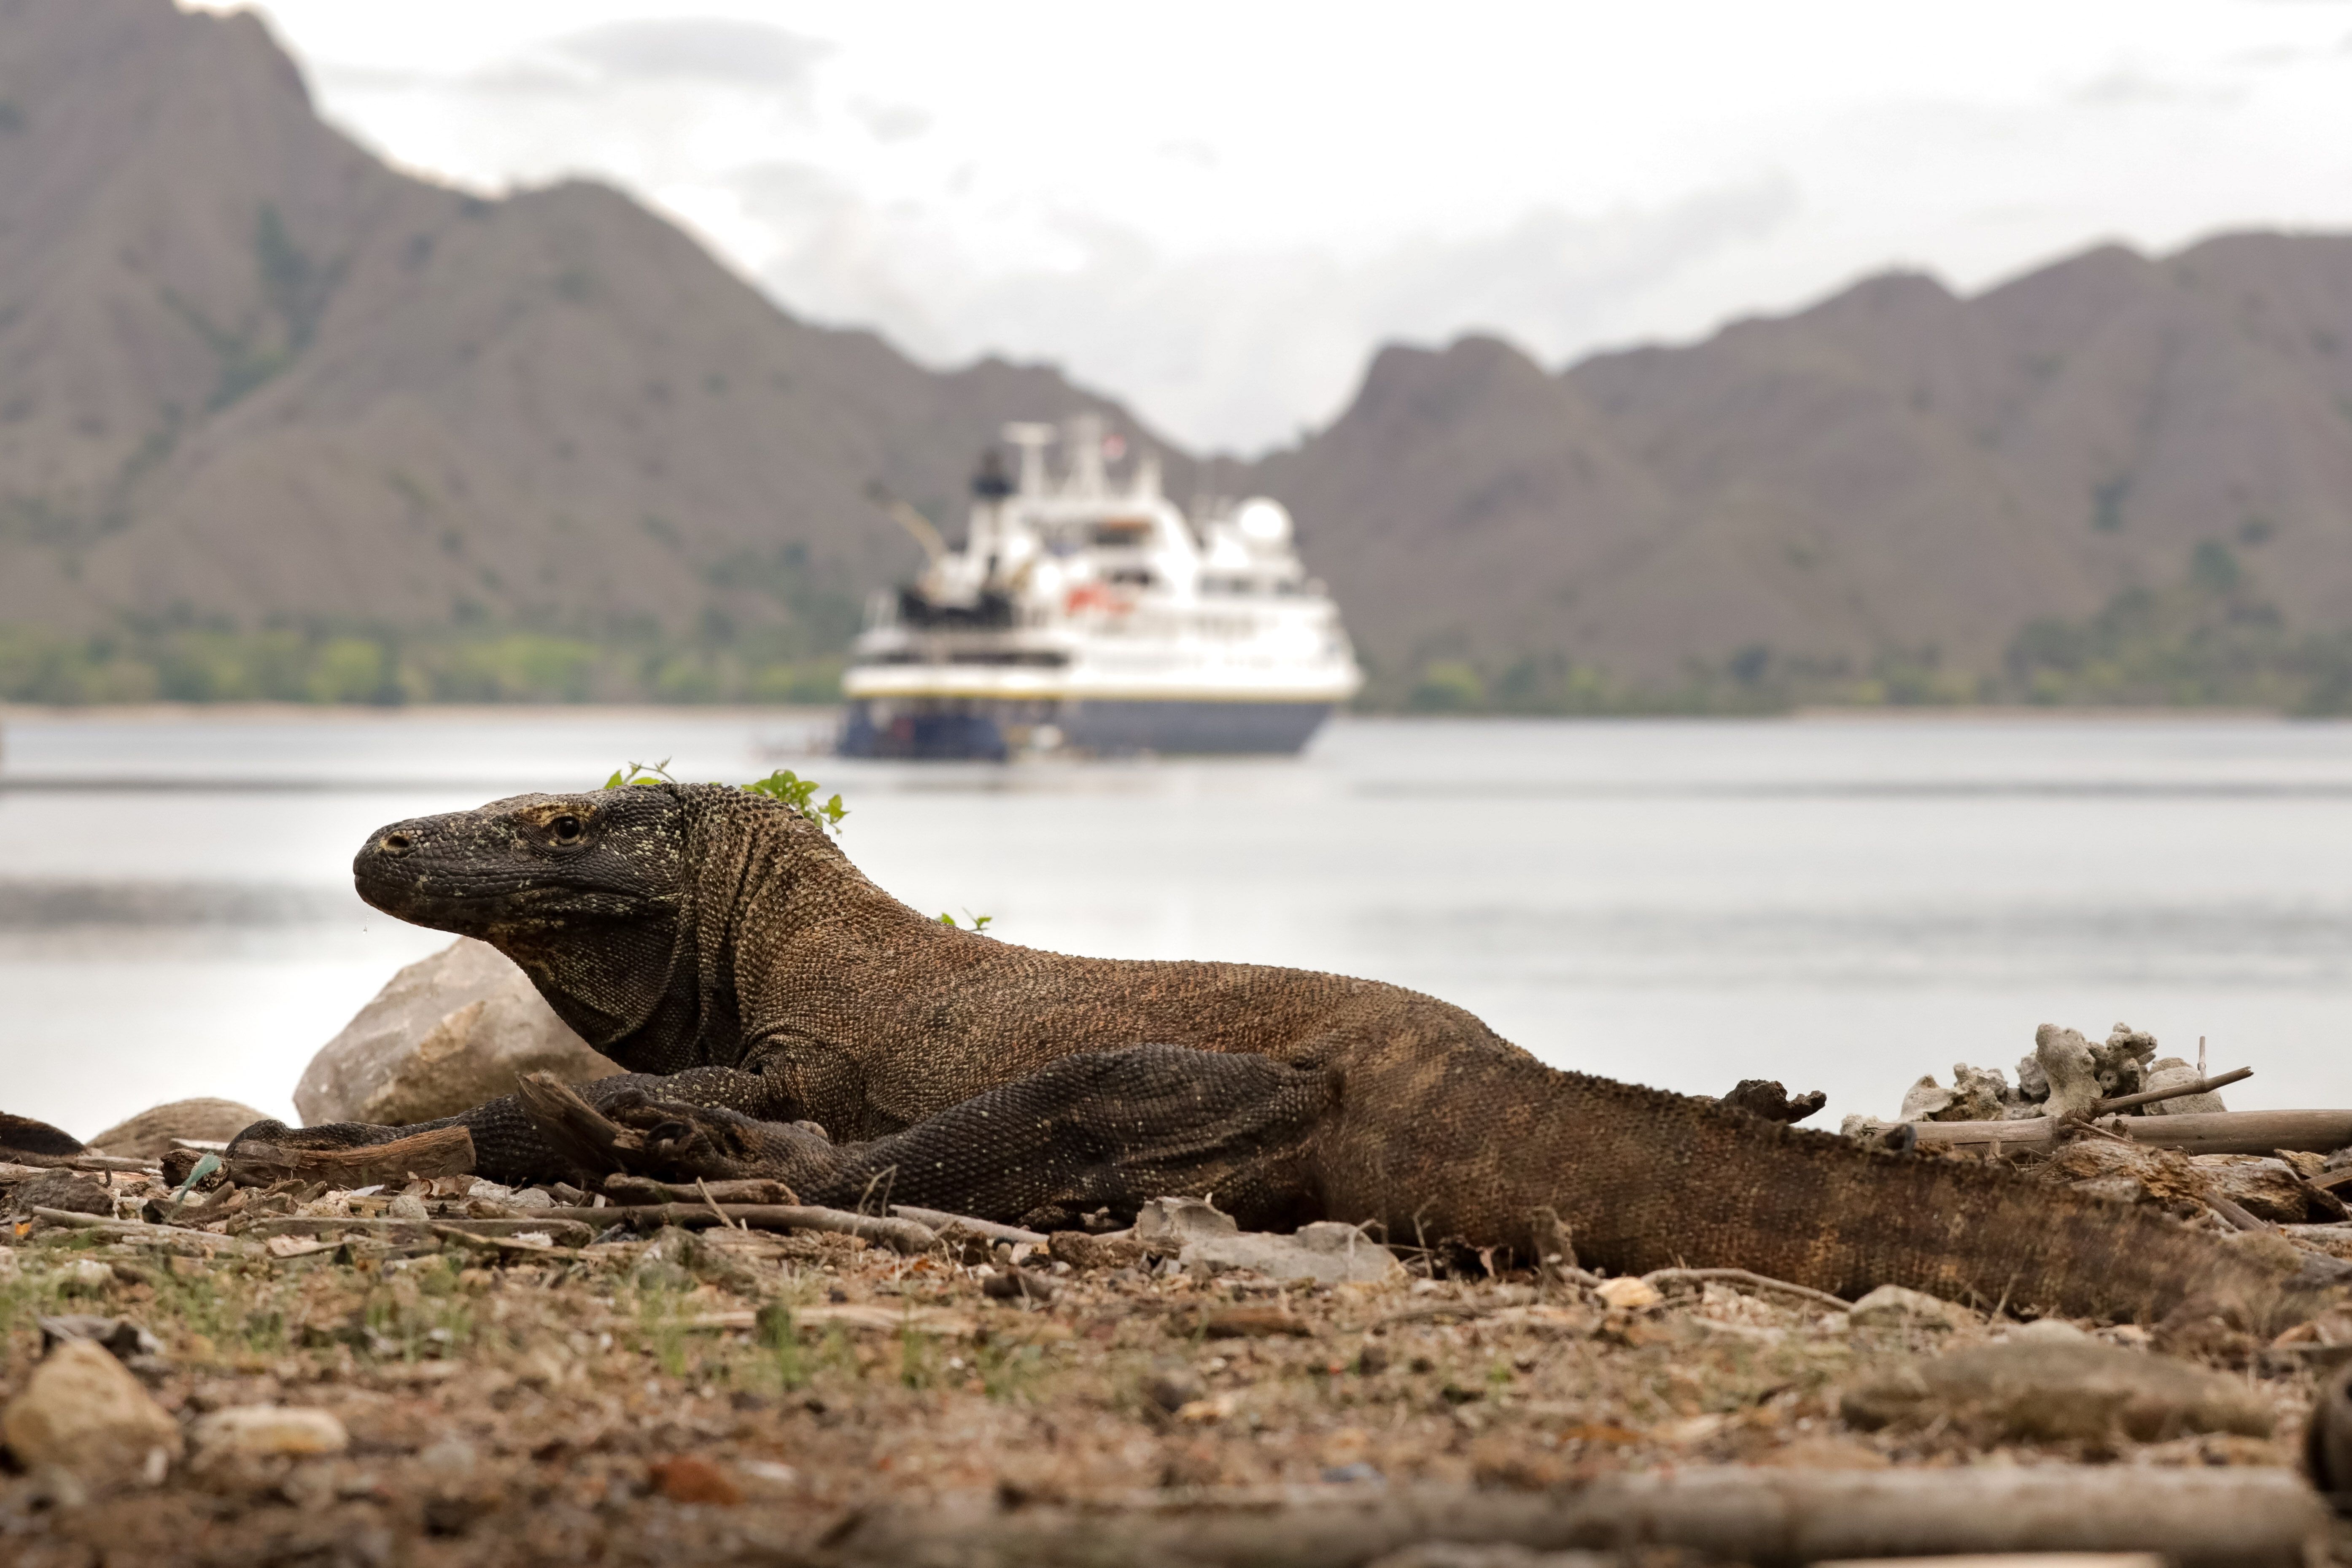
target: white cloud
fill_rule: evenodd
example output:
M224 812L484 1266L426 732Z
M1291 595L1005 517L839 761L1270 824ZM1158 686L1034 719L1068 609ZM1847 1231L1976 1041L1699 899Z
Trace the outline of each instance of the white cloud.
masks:
M2224 226L2352 226L2352 68L2339 5L2241 5L2208 0L1982 0L1968 15L1864 0L1690 0L1658 7L1465 1L1453 6L1197 0L1180 28L1154 7L1039 0L1020 17L940 0L824 7L811 0L270 1L263 8L315 72L326 110L404 163L486 188L588 172L614 180L675 215L796 312L878 326L914 353L942 363L985 350L1061 361L1187 443L1255 448L1331 416L1380 342L1495 330L1556 363L1600 345L1702 333L1730 316L1793 306L1890 262L1922 266L1967 289L2100 237L2162 248Z
M828 46L767 24L724 17L638 18L608 23L551 40L550 50L594 65L610 78L645 79L687 79L764 89L805 89L813 66L828 51Z
M981 276L957 262L950 237L929 233L920 218L893 220L810 168L771 166L738 176L746 211L779 237L778 253L762 276L778 295L826 320L872 323L923 359L948 364L988 352L1058 361L1092 385L1149 389L1141 411L1190 445L1250 451L1336 416L1362 372L1370 345L1394 340L1440 342L1467 331L1493 331L1557 361L1602 340L1693 263L1764 237L1799 212L1795 190L1780 176L1698 195L1659 211L1625 210L1590 219L1549 207L1528 213L1506 229L1451 240L1417 237L1362 260L1345 261L1317 247L1171 257L1134 229L1072 213L1059 220L1074 264Z

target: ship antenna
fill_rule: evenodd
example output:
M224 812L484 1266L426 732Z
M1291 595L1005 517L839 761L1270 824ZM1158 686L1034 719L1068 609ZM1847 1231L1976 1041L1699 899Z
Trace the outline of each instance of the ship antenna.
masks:
M879 479L869 482L866 489L866 497L912 534L928 557L934 563L948 552L945 542L937 529L924 514L891 492Z

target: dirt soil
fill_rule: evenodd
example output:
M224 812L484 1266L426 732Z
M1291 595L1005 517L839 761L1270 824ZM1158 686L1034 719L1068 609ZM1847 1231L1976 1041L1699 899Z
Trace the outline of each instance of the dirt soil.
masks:
M992 1491L1002 1505L1175 1489L1445 1483L1543 1489L1603 1471L1716 1462L1843 1468L2103 1459L2139 1466L2287 1465L2314 1388L2306 1360L2223 1344L2215 1355L2277 1410L2277 1436L2202 1436L2138 1446L2117 1436L2036 1448L1979 1447L1950 1428L1862 1433L1840 1422L1839 1390L1914 1356L2000 1339L2020 1327L1953 1308L1951 1326L1860 1326L1816 1303L1714 1283L1618 1310L1588 1289L1524 1273L1328 1287L1182 1276L1169 1262L1018 1260L1050 1299L999 1298L1016 1262L1010 1249L903 1257L839 1235L673 1230L567 1249L514 1241L352 1239L280 1258L249 1237L133 1245L96 1231L16 1221L0 1266L0 1404L20 1394L42 1354L42 1314L120 1314L153 1332L162 1352L131 1362L155 1400L182 1421L240 1405L316 1406L341 1419L349 1449L326 1455L192 1452L160 1485L83 1486L55 1472L0 1474L0 1562L32 1568L163 1564L481 1565L824 1561L827 1538L869 1504ZM371 1206L331 1193L298 1206L329 1217ZM2146 1332L2121 1327L2094 1337L2141 1349ZM115 1177L128 1209L144 1178Z

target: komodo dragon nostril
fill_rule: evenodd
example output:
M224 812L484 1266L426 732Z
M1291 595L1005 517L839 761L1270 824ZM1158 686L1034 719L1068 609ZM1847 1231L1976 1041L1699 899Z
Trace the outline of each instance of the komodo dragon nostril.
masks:
M393 856L406 855L414 846L409 835L395 832L387 834L380 840L380 847L383 853Z

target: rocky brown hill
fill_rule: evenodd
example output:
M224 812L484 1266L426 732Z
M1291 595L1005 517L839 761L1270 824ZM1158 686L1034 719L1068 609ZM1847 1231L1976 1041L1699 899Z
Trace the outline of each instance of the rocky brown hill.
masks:
M1108 408L1047 369L986 362L948 375L920 369L868 332L817 330L784 314L674 227L613 190L580 182L488 201L398 174L319 120L293 65L253 16L181 13L167 0L0 0L0 622L82 635L131 627L538 628L602 638L653 629L718 644L754 632L788 654L833 652L866 590L908 569L915 549L866 497L878 479L936 517L961 520L968 466L1003 420Z
M2201 580L2228 594L2209 619L2325 631L2352 626L2352 237L2254 234L2221 237L2159 259L2105 246L1966 300L1916 274L1876 277L1794 317L1741 322L1695 346L1597 356L1554 375L1490 338L1381 353L1352 406L1328 430L1263 464L1257 476L1299 511L1323 571L1393 695L1431 674L1500 696L1512 683L1572 704L1575 683L1667 692L1728 673L1858 678L1898 666L1960 695L2014 665L2020 630L2039 620L2074 624Z

